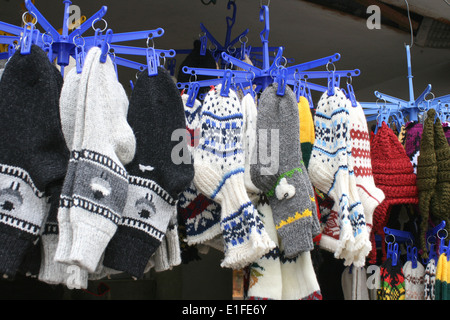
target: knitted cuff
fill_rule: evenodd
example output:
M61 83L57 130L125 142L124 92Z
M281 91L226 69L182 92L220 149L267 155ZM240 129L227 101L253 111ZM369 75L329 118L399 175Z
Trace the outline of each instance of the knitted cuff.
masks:
M133 228L124 225L118 227L117 232L111 240L106 249L103 264L106 267L125 272L136 278L140 279L142 278L147 264L153 252L155 252L161 243L154 238L148 236L144 238L142 234L136 234L140 232Z
M84 211L83 209L76 207L71 208L70 218L72 223L73 237L72 245L69 262L77 265L87 270L92 273L95 272L101 257L107 246L117 229L117 223L111 220L105 218L99 215Z
M69 212L70 208L68 199L61 199L61 202L66 202L68 207L61 207L59 208L57 217L58 221L58 236L57 247L54 256L55 262L65 263L69 263L69 259L72 242L72 229L70 223L70 216Z
M169 262L170 266L173 267L181 264L182 260L181 259L180 240L179 238L176 212L175 210L165 235L166 239L167 247Z
M72 231L70 223L70 209L73 203L72 195L73 193L73 186L77 164L77 160L73 159L73 152L72 154L68 166L66 174L59 199L59 203L57 215L58 233L58 243L54 257L55 261L65 263L69 261L70 252L72 243Z
M14 230L8 232L9 227L3 225L0 229L0 244L1 242L0 251L0 274L6 275L9 278L14 278L22 262L27 251L32 245L32 237L30 236L24 237L18 232Z
M170 266L167 249L166 239L164 238L159 247L158 247L151 260L153 260L154 268L156 272L161 272L166 271L171 269L171 264Z
M299 219L294 222L287 224L283 226L278 225L278 233L282 242L284 250L284 253L287 258L292 258L297 256L301 253L308 251L310 251L314 249L313 237L311 231L311 216L309 211L305 211L304 213L297 216L293 219Z
M239 175L233 175L229 177L227 183L224 183L220 191L222 200L222 219L221 224L223 236L225 243L225 258L220 266L224 267L235 268L239 269L253 262L274 248L275 244L270 238L265 229L256 209L248 197L245 188L243 181L243 174Z
M39 272L38 279L43 282L50 284L64 284L68 275L67 270L68 265L64 264L58 262L54 260L58 244L58 234L45 234L41 236L41 249L42 247L41 266Z

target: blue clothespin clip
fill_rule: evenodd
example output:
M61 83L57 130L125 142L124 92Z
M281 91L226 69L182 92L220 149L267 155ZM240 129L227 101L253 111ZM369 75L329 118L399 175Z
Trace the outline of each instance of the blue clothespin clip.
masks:
M229 91L231 87L232 83L232 74L231 70L225 70L222 83L222 87L221 90L220 95L224 97L228 97L229 95Z
M200 49L200 55L203 56L206 54L207 49L207 45L208 39L206 35L207 34L205 34L200 37L200 44L201 42Z
M392 260L392 266L396 266L398 262L398 243L394 243L390 242L387 246L387 258Z
M175 58L172 58L167 60L167 69L172 76L175 74L176 60Z
M158 74L159 58L157 54L155 49L152 47L148 47L147 50L147 59L148 75L150 76L154 76Z
M280 68L278 73L276 77L276 82L278 83L277 94L279 96L284 96L287 82L286 84L287 70L284 68Z
M357 103L356 98L353 87L350 81L349 83L348 81L347 86L347 91L348 97L352 104L352 107L357 107Z
M335 75L335 71L330 71L330 73L328 79L328 95L331 96L335 94L335 88L338 87L338 78L340 77Z
M434 244L430 244L429 253L429 257L426 264L431 260L429 259L434 259L436 264L438 260L437 250L436 249L436 244L432 243Z
M113 33L111 29L108 29L106 33L105 39L102 41L100 46L101 50L100 62L103 63L105 63L107 59L107 56L109 52L110 48L110 44L112 37Z
M20 48L20 52L22 55L26 55L30 54L32 45L37 42L35 38L39 36L39 32L36 28L35 30L35 25L32 23L26 23L24 27L23 34L21 39Z
M407 261L411 261L412 265L412 268L415 269L417 268L417 248L412 246L413 245L408 245L407 248Z
M196 82L192 82L190 83L189 84L188 89L186 94L188 95L188 99L187 100L186 105L190 107L193 107L200 88L200 85Z
M78 74L79 74L83 71L82 70L84 63L85 57L86 55L84 46L76 46L75 49L75 53L76 69Z

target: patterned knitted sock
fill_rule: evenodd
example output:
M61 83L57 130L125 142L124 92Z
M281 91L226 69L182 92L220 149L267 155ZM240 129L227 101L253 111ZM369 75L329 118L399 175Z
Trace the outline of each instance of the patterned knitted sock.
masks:
M287 87L284 96L277 96L277 84L273 84L265 89L261 96L258 108L257 123L258 146L259 158L256 164L251 164L251 177L253 184L268 196L272 209L276 227L286 256L292 258L306 251L310 251L314 248L313 239L320 231L316 208L314 191L302 158L300 143L299 136L300 131L299 124L298 108L293 91ZM271 168L266 167L265 154L261 151L266 147L270 151L272 159L275 153L279 161L270 162ZM270 131L271 138L270 143L267 137ZM279 141L273 139L278 134Z
M280 250L278 244L278 239L273 219L272 211L268 200L265 195L261 195L260 199L257 205L257 209L263 223L268 234L276 245L276 247L249 266L249 280L247 296L247 300L259 300L263 299L274 300L282 300L282 278L280 260Z
M380 267L380 285L381 287L378 293L378 300L405 300L405 287L404 276L402 268L398 263L396 266L392 266L392 261L389 257Z
M417 161L417 168L416 172L417 176L417 183L419 199L419 209L421 217L420 232L420 248L422 251L421 257L428 258L426 233L427 232L429 220L431 200L434 194L437 178L437 165L434 141L434 124L435 110L431 108L427 113L427 117L424 121L422 137L420 143L420 149L421 151Z
M195 245L210 240L221 233L220 226L220 205L209 199L197 190L193 182L180 196L178 204L178 212L185 227L187 245ZM188 140L188 150L192 153L193 149L197 147L199 141L200 131L201 105L199 101L195 100L193 107L187 105L188 95L184 94L182 97L185 113L187 130L190 137Z
M225 244L225 257L221 264L222 267L239 268L244 267L274 248L276 246L265 231L256 211L245 190L244 174L245 156L242 149L242 135L243 117L240 104L234 91L230 90L228 97L220 96L221 86L219 85L207 94L203 106L201 124L202 132L199 145L194 151L194 165L195 171L194 182L198 190L221 205L221 228Z
M436 271L436 262L434 259L430 259L427 264L425 271L424 280L424 300L435 300L435 293Z
M423 265L419 262L417 262L417 267L413 268L411 261L407 261L403 266L403 270L405 279L405 300L424 300L424 292L425 288L424 283L425 269Z
M82 151L73 156L78 160L73 187L73 204L70 210L70 223L72 228L73 236L69 262L76 264L90 272L95 272L103 252L116 231L126 202L128 190L128 177L124 165L130 162L134 156L136 145L134 134L127 122L128 99L123 88L117 79L113 63L108 57L105 63L100 62L101 49L94 47L89 50L88 55L93 55L93 64L90 71L85 100L85 118Z

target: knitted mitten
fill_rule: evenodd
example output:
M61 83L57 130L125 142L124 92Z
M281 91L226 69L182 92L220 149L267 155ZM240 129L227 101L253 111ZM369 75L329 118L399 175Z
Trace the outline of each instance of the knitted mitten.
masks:
M265 89L260 98L258 109L257 121L258 151L259 155L257 163L251 165L251 179L254 185L268 196L273 213L276 228L286 256L292 258L306 251L311 251L314 247L313 238L321 232L317 216L314 191L302 158L299 136L300 131L299 124L298 108L293 91L287 87L284 96L277 96L277 84L275 83ZM270 150L271 156L270 167L265 166L267 162L266 156L268 152L263 152L265 147ZM267 137L269 131L271 136L270 143Z
M199 145L194 151L194 161L195 173L194 182L198 190L221 205L221 228L225 244L225 257L221 265L222 267L241 268L251 263L275 247L275 245L268 235L255 209L246 192L244 178L244 168L245 156L243 152L242 139L243 116L240 103L234 91L230 90L228 97L220 96L221 86L216 86L215 90L210 91L205 98L202 111L201 126L202 131Z
M0 274L13 278L27 252L38 240L44 226L48 212L47 198L58 197L57 193L66 173L69 154L62 132L59 110L59 97L62 84L61 75L55 71L45 52L34 44L29 55L23 55L17 51L11 58L5 68L0 85L0 107L2 114L0 130L2 137L0 158Z
M192 181L194 173L190 153L186 160L180 162L175 150L187 150L187 145L184 136L181 142L171 138L178 129L185 133L186 123L182 101L175 84L166 70L158 67L158 74L150 77L144 71L140 76L135 85L130 101L128 116L128 123L135 132L136 142L136 151L133 161L126 165L129 181L129 191L119 228L106 249L103 264L109 268L124 271L138 278L142 278L147 264L150 258L160 246L164 238L170 245L179 245L177 229L175 228L177 208L176 203L179 195ZM169 230L169 225L172 220L172 226Z
M193 245L205 242L206 240L210 240L221 233L220 224L220 205L209 199L197 190L193 182L185 191L180 194L178 205L178 213L185 227L187 245ZM188 150L192 153L193 149L197 147L200 133L201 103L196 99L192 107L187 105L188 95L184 94L182 97L185 113L186 121L186 125L188 133Z
M363 259L367 244L365 233L367 231L363 209L356 186L356 181L353 171L353 162L350 158L352 145L350 136L349 111L351 104L340 89L336 87L334 95L328 97L328 92L324 93L319 101L315 116L315 141L309 165L309 175L314 186L329 196L334 202L334 211L338 212L339 220L339 241L335 253L335 257L345 259L344 264L349 265L353 263L358 266L364 265Z
M100 62L101 49L93 46L87 54L93 56L93 61L89 76L84 103L85 109L84 127L81 151L74 154L74 158L78 160L73 186L73 203L70 209L70 223L73 233L71 251L67 263L73 263L91 272L95 272L101 257L106 247L116 231L126 202L128 190L128 176L124 166L134 158L136 144L133 132L127 122L128 98L122 86L118 81L113 64L109 56L104 64Z

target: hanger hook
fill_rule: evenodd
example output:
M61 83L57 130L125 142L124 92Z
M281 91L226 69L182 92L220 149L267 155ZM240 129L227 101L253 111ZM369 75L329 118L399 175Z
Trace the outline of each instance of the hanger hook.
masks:
M234 25L236 17L236 12L237 10L235 0L229 0L228 4L227 5L227 9L230 10L232 5L233 9L232 17L226 17L227 25L228 28L230 28Z
M108 25L106 20L102 18L101 20L104 21L105 25L104 29L101 29L100 32L102 33L107 29ZM98 19L99 20L101 19L97 18L96 19L92 21L92 27L95 31L96 29L94 26L94 25Z
M336 70L336 68L333 62L328 62L326 65L326 69L328 72L335 72ZM333 66L333 70L331 71L329 69L329 65L332 65Z
M38 21L37 15L32 12L27 11L23 13L22 18L23 24L25 25L29 23L32 23L30 24L36 25ZM32 22L27 22L25 18L27 14L29 14L34 17L35 22L33 24L33 20L30 21Z
M410 33L411 39L410 48L412 48L414 43L414 37L412 23L410 13L409 5L407 0L404 0L406 4L407 11L409 24L410 26Z

